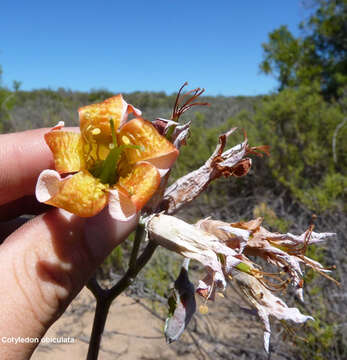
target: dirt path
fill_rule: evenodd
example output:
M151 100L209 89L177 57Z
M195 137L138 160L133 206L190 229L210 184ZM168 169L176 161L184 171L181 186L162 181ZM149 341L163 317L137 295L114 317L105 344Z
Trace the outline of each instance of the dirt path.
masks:
M163 333L163 322L152 314L133 298L121 295L111 307L106 325L100 352L98 360L175 360L212 359L216 358L220 359L265 360L267 356L263 349L263 333L261 325L257 318L251 315L240 311L240 299L236 297L234 292L230 291L224 299L220 298L209 304L209 313L205 315L197 313L190 327L198 330L193 334L186 331L177 343L166 345ZM59 344L40 344L33 355L32 360L64 360L71 359L82 360L86 359L94 312L95 302L90 292L85 288L76 298L63 315L51 328L46 334L46 338L74 338L75 343ZM275 331L272 338L278 352L272 355L272 360L284 360L288 358Z
M126 296L120 296L116 303L111 308L106 325L106 331L103 337L102 345L102 349L99 356L99 360L110 360L116 359L124 360L147 359L169 359L174 358L174 353L165 342L162 329L163 323L152 315L133 299ZM88 347L88 341L91 330L95 303L92 296L87 289L83 289L82 291L59 320L55 323L47 333L45 337L66 338L70 337L75 339L75 343L55 344L45 344L41 343L35 352L32 358L34 360L48 360L85 359Z

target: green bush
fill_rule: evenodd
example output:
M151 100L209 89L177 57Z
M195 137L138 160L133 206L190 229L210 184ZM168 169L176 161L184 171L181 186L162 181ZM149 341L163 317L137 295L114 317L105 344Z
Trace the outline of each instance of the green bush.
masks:
M345 175L347 168L346 157L347 145L344 140L347 136L347 126L342 127L336 137L336 162L334 162L332 145L335 129L343 120L343 114L339 104L326 102L319 93L317 87L311 86L302 86L297 89L288 88L277 94L266 98L256 111L255 118L259 141L271 146L271 156L269 160L269 165L273 177L289 189L293 195L313 211L321 212L330 208L343 207L343 199L345 192L347 179Z

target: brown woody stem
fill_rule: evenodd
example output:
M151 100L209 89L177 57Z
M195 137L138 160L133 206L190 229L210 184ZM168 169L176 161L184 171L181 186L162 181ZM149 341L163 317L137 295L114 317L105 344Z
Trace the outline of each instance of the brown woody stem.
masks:
M101 340L109 309L113 301L132 284L138 274L151 258L158 246L150 240L142 253L138 258L138 254L141 242L144 239L145 235L144 225L140 224L137 226L135 238L127 272L124 275L114 286L109 289L102 289L95 278L91 278L87 285L88 289L92 292L96 299L96 307L93 324L92 333L90 339L89 347L87 356L87 360L97 360L101 342Z

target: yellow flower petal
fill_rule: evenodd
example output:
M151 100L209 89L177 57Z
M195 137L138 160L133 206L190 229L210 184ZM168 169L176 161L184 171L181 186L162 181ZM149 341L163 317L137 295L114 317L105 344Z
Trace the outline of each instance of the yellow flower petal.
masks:
M139 211L153 195L156 191L160 183L160 175L158 171L155 166L147 162L140 162L135 165L130 173L125 177L121 177L118 182L116 187L127 191L130 198L132 202L135 206L137 211Z
M80 126L84 147L83 148L88 168L93 166L96 162L105 160L109 152L109 146L112 142L112 135L110 125L110 120L112 119L114 123L115 129L122 125L126 120L129 113L133 112L137 116L141 114L141 112L133 106L126 103L121 94L107 99L103 102L86 106L79 109Z
M108 99L101 103L93 104L79 108L79 113L81 133L85 133L92 132L95 128L100 129L100 133L98 134L98 138L102 137L103 138L109 137L111 141L111 131L109 123L110 118L112 118L114 122L115 128L119 127L123 118L126 108L124 101L121 95L117 95Z
M82 139L79 133L60 131L49 131L45 136L45 141L52 151L55 163L55 167L58 172L61 173L77 172L85 166L85 163L83 155Z
M111 118L114 122L115 130L126 121L128 114L133 112L137 116L141 115L141 111L126 103L121 94L120 94L105 100L104 102L103 102L86 106L79 109L80 124L81 132L84 138L89 138L91 137L98 142L105 143L110 143L112 139L109 121Z
M133 164L139 161L144 160L149 161L161 169L169 169L173 164L177 157L179 152L174 145L161 135L158 132L151 123L141 118L136 118L124 124L120 129L118 136L118 143L126 145L131 144L140 146L143 150L126 148L125 151L128 162Z
M95 178L88 171L81 171L69 178L62 180L57 172L50 170L45 170L40 175L36 188L36 195L38 200L47 204L64 209L72 213L81 217L90 217L95 215L101 211L105 206L108 199L108 195L106 191L108 187Z

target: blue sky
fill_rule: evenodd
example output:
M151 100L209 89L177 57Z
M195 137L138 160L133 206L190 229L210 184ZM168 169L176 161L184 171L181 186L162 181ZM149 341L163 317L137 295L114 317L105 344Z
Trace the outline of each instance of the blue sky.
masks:
M10 87L14 79L21 81L23 90L63 87L74 90L87 91L91 89L105 88L115 92L128 92L140 90L175 92L186 79L193 86L205 87L208 95L253 95L266 93L275 89L276 81L272 78L259 73L259 64L262 59L261 43L266 41L268 32L283 24L287 24L290 30L297 34L297 27L307 14L300 0L227 0L216 1L174 0L137 0L127 1L107 0L91 1L69 0L51 1L3 0L1 4L0 27L0 63L3 69L3 83Z

